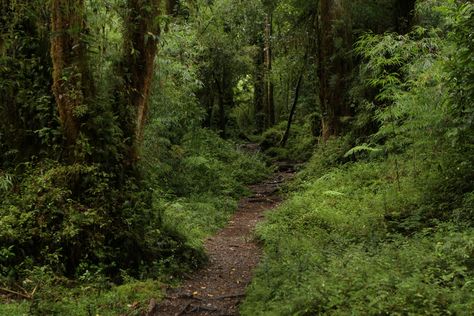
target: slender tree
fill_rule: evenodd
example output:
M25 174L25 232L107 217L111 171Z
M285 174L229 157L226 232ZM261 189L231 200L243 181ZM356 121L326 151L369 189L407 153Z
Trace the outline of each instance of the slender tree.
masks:
M280 143L281 147L285 147L290 135L291 124L292 124L294 116L296 112L296 106L297 106L301 88L302 83L305 71L307 64L308 49L305 53L304 57L303 58L303 65L299 73L298 79L295 87L294 92L293 100L291 108L287 122L287 126L285 132L285 133Z
M264 39L262 34L258 32L255 39L255 45L257 46L258 50L254 58L255 69L254 74L254 120L257 132L261 132L265 129L265 125L264 96L265 86L264 79L265 81L264 50Z
M302 70L299 75L297 83L295 87L293 101L288 119L286 128L285 133L280 143L281 147L285 147L290 135L291 124L292 124L298 102L300 91L302 80L303 80L304 70Z
M125 106L124 114L124 118L121 122L122 128L127 139L128 151L128 163L134 163L138 158L138 150L143 138L144 127L148 110L148 106L154 70L154 62L157 51L157 44L160 31L158 18L159 12L160 0L144 1L146 0L127 0L127 14L125 20L124 55L122 65L124 91L125 100L123 106Z
M266 114L265 119L265 124L267 128L273 126L275 123L275 117L274 94L274 86L271 75L272 71L272 44L273 22L272 13L269 9L269 12L265 15L264 28L264 64L265 68L264 77L264 109Z

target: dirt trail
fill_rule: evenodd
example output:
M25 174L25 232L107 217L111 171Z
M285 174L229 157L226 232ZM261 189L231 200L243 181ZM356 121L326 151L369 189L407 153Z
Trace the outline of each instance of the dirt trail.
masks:
M292 177L293 173L289 167L283 167L268 180L250 187L254 195L240 200L238 210L231 219L227 227L205 241L205 248L209 258L209 263L204 267L193 274L178 288L168 290L166 299L158 305L155 315L163 316L200 315L238 315L238 305L244 298L246 286L250 283L253 270L259 262L261 254L261 249L255 240L253 231L257 223L263 219L263 212L273 208L279 204L281 200L278 194L279 187L283 182Z

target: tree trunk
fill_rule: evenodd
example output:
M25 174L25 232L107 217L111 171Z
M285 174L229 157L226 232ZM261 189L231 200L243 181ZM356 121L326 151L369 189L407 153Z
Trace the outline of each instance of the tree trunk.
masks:
M259 48L259 51L255 59L255 63L256 67L255 71L254 88L254 111L256 130L260 134L265 128L265 112L264 108L265 84L265 68L264 63L265 47L263 38L260 35L257 40L257 44Z
M291 126L296 109L296 108L298 101L300 89L304 73L304 66L302 70L300 73L295 89L295 93L291 109L289 116L285 133L281 141L280 146L285 147L289 137L290 133ZM306 56L305 59L306 61Z
M86 49L86 44L83 38L85 32L84 11L84 0L52 0L51 5L51 27L52 31L51 44L51 55L53 66L53 83L52 87L56 102L63 131L68 147L75 145L80 131L81 124L87 111L87 102L94 92L94 87L92 77L88 67Z
M218 107L219 121L218 119L219 135L223 138L227 137L226 136L226 126L225 105L225 100L224 91L221 83L215 76L215 84L217 89L218 95L217 93L218 101Z
M416 1L414 0L398 0L397 3L397 32L401 34L405 34L410 31L410 29L413 17L415 6Z
M126 117L122 124L122 128L126 137L130 137L127 143L129 150L129 163L132 163L138 159L138 150L143 138L144 127L148 110L148 106L154 70L154 62L157 51L157 43L160 30L157 18L159 11L160 0L144 1L146 0L128 0L128 12L125 23L126 28L124 42L123 75L124 73L123 81L125 85L125 106L129 109L125 109Z
M275 123L274 95L274 85L272 81L271 75L272 69L272 49L271 45L272 29L272 14L268 13L265 17L265 28L264 32L265 36L264 43L264 56L265 74L264 107L266 114L266 128L273 126Z
M207 97L206 107L207 105L206 113L206 118L204 121L204 127L211 129L212 125L212 116L214 105L214 96L209 90L209 94Z
M321 0L320 3L319 48L319 93L322 112L322 137L325 142L329 137L340 134L344 129L343 118L351 114L350 108L345 99L346 91L345 76L349 73L351 65L349 60L344 56L349 52L351 46L350 35L350 28L346 24L342 27L338 27L335 22L340 19L344 19L344 8L341 0ZM337 39L342 40L343 46L336 48L335 41Z
M204 82L203 83L203 87L199 90L197 94L199 101L200 104L204 107L206 114L206 115L202 122L202 127L205 128L211 129L212 125L212 115L214 106L215 96L211 87L212 87L212 82L206 81Z

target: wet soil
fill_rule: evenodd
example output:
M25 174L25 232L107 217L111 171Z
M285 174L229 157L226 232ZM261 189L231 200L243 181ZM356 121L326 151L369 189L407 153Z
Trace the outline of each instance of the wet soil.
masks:
M177 288L168 289L165 300L155 307L153 315L165 316L198 315L212 315L216 316L233 315L238 315L239 304L245 298L245 289L252 279L252 272L259 262L262 252L261 248L255 238L254 231L256 224L264 218L263 213L276 207L281 201L279 194L279 189L282 184L293 175L293 170L287 166L281 166L279 171L269 179L259 184L250 186L252 195L241 200L237 211L231 219L227 227L205 241L205 250L209 257L209 261L207 265L193 274Z

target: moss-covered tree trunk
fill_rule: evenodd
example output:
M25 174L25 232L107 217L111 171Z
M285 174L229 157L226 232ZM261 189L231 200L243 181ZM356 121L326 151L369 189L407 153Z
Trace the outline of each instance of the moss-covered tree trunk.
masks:
M67 141L68 148L72 149L76 143L81 131L81 127L87 120L88 107L93 105L95 90L87 56L86 30L84 0L51 0L51 22L52 28L51 53L53 64L53 89L64 134ZM117 93L122 96L115 105L119 119L118 124L123 133L126 150L123 161L128 165L132 165L138 160L138 149L142 141L154 69L154 61L157 50L157 41L160 30L158 23L158 19L160 0L147 1L143 0L128 0L126 9L124 25L124 52L119 72L122 77L122 83L117 89Z
M64 135L70 150L76 143L84 117L87 112L87 103L94 92L94 86L91 74L89 70L86 51L86 43L84 39L85 29L84 4L84 0L51 0L51 27L52 31L51 42L51 54L53 66L53 90Z
M322 113L322 137L324 141L333 136L338 135L344 131L344 118L350 116L351 111L345 99L346 91L346 77L350 71L350 60L346 56L350 49L350 25L347 25L348 20L345 16L343 1L339 0L320 0L319 37L319 52L318 56L319 64L319 94Z
M124 89L121 93L125 96L125 110L121 111L124 116L121 123L126 139L126 143L128 151L126 154L126 162L131 165L138 160L138 150L143 138L144 127L148 111L148 106L154 71L154 62L157 51L157 44L160 31L158 18L159 12L160 0L153 0L149 1L141 0L127 0L127 13L125 21L124 54L122 66Z

